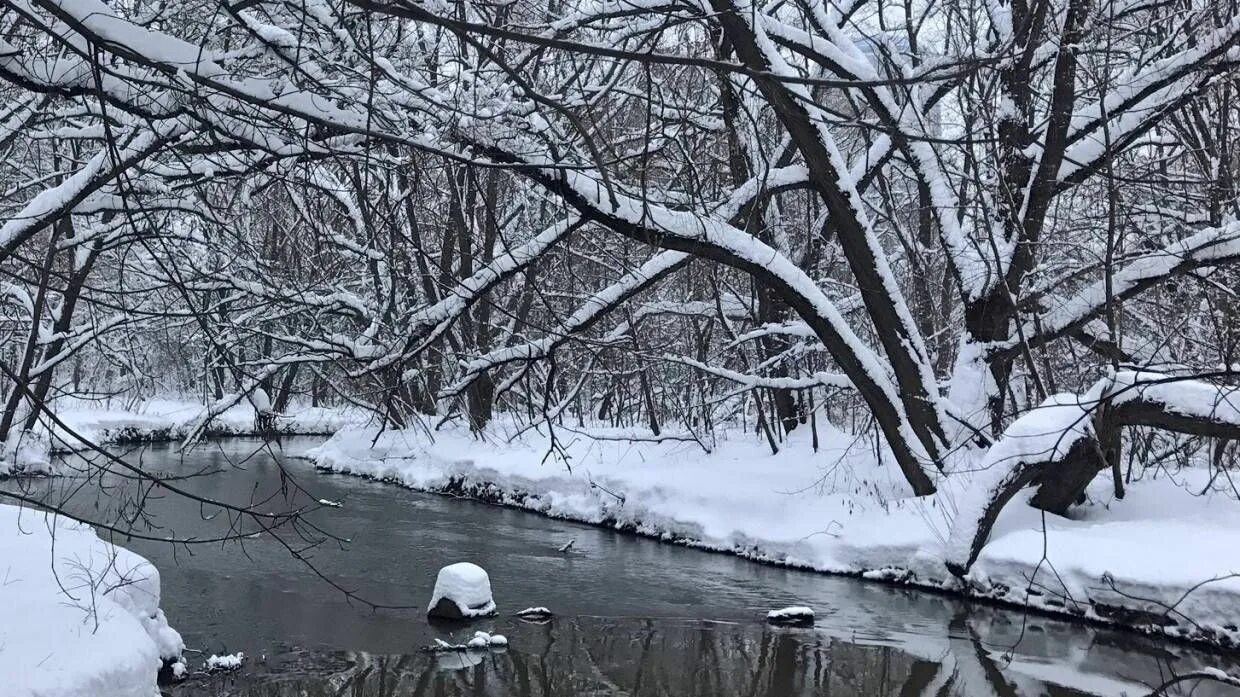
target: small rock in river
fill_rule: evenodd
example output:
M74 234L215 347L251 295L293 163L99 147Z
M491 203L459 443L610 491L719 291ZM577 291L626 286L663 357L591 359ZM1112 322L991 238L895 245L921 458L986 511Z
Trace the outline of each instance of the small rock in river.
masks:
M546 619L551 617L552 613L548 608L541 606L525 608L515 614L521 618L535 620Z
M792 606L768 612L767 617L767 621L773 624L797 626L813 626L815 614L811 608L803 606Z
M237 652L239 653L226 655L211 655L205 663L204 667L207 672L213 672L232 671L241 668L245 660L245 653Z
M472 563L462 562L443 567L439 572L428 609L428 615L433 617L458 620L493 615L496 611L488 575L484 569Z

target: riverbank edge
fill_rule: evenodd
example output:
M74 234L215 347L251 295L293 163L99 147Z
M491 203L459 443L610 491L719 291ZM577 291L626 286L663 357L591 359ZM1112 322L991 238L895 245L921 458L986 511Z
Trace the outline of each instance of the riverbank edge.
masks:
M93 446L134 446L180 442L189 433L185 424L152 429L132 428L127 427L96 441L92 440ZM239 438L249 438L271 440L296 437L330 437L336 430L319 429L280 428L265 432L250 428L235 428L227 426L210 426L203 430L200 439L205 441ZM61 439L52 440L51 451L52 455L63 455L90 449L80 444L76 447Z
M50 457L92 450L100 446L130 446L181 441L200 427L206 406L194 399L173 396L149 399L135 404L116 407L90 404L70 404L58 411L56 420L33 432L21 434L30 442L9 444L10 457L0 456L0 472L14 475L31 474L56 474L56 468ZM297 404L260 427L253 406L245 403L235 405L212 417L202 428L198 438L209 439L254 437L270 440L299 436L330 436L339 431L365 423L369 416L354 407L317 407Z
M539 493L515 487L504 487L492 481L461 476L450 476L444 484L435 486L416 485L395 477L381 477L343 467L319 464L310 453L292 456L310 462L322 473L350 476L397 486L415 491L525 511L553 519L564 520L693 549L734 556L765 565L857 579L889 586L916 590L1093 626L1120 630L1208 649L1221 654L1233 656L1240 652L1240 625L1215 626L1197 623L1189 627L1166 623L1169 617L1155 615L1144 608L1093 603L1071 605L1037 594L1021 599L1019 590L1003 585L985 587L947 575L942 578L922 578L913 570L896 566L867 569L835 569L822 567L761 549L758 544L747 547L721 545L688 535L681 534L636 520L622 521L610 516L599 520L551 511Z

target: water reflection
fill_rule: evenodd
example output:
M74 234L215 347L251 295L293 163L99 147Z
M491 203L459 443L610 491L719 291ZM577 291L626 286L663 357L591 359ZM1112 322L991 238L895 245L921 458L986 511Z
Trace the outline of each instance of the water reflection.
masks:
M1141 695L1173 670L1185 670L1173 654L1139 663L1128 661L1120 672L1102 656L1062 655L1044 661L1014 660L982 643L985 622L961 613L942 644L925 643L921 647L858 643L815 629L789 629L750 624L666 620L560 619L541 625L505 619L494 624L511 637L508 650L471 653L382 655L359 652L321 652L290 650L249 666L243 673L223 678L196 678L169 691L173 697L458 697L564 697L573 696L682 697L797 697L813 695L860 697L1026 696ZM1224 695L1219 686L1197 685L1170 694Z

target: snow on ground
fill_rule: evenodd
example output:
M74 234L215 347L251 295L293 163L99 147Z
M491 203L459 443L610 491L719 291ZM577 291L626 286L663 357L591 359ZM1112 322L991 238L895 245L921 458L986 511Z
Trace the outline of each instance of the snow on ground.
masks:
M372 429L343 430L306 455L322 469L394 481L418 490L464 495L532 510L546 515L615 527L663 539L788 565L958 591L971 596L1033 606L1046 611L1120 623L1147 631L1232 645L1240 641L1240 554L1240 502L1224 496L1195 497L1205 485L1205 472L1195 471L1132 482L1126 498L1116 502L1101 479L1091 491L1093 503L1075 510L1072 519L1043 514L1015 499L1000 515L989 542L963 584L949 576L944 565L948 532L958 504L967 499L969 474L953 474L934 497L913 498L895 465L882 466L867 454L870 444L841 432L819 433L823 446L814 454L807 429L798 429L775 457L761 440L739 433L717 443L711 455L686 442L641 443L586 438L560 427L555 435L569 461L550 453L548 437L531 433L508 442L516 427L499 422L480 440L466 429L449 426L428 436L426 430L376 432Z
M52 405L57 418L63 425L53 423L50 436L44 431L15 434L11 443L0 443L0 475L13 474L54 473L54 459L50 457L50 452L64 452L83 449L82 437L95 444L180 440L189 433L206 408L201 402L191 399L151 399L132 404L66 398L55 401ZM335 407L314 407L293 404L275 420L275 429L283 435L329 435L342 428L364 424L369 416L355 409ZM207 437L256 435L255 407L246 401L215 417L205 432Z
M106 695L110 697L157 697L156 679L164 660L179 659L183 646L180 635L169 627L160 606L160 579L158 571L144 558L100 539L89 526L31 509L0 504L0 676L4 676L3 693L9 697L78 697L82 695Z
M128 407L103 407L87 402L55 405L58 418L75 432L96 442L119 442L127 440L168 440L183 437L207 408L197 400L150 399ZM328 435L344 427L365 422L366 416L354 410L294 405L275 420L275 428L283 434ZM244 402L229 409L214 419L206 433L210 436L256 434L254 405ZM58 447L73 448L80 441L56 427L52 433Z
M12 434L7 441L0 442L0 475L21 474L46 474L53 471L50 442L45 434L19 431Z

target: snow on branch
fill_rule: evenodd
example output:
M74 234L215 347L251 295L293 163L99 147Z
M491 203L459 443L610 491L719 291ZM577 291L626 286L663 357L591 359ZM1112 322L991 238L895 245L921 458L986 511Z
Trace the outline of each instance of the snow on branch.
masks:
M1157 427L1197 435L1230 438L1240 437L1240 387L1214 384L1201 379L1197 376L1177 376L1147 371L1118 371L1106 395L1114 408L1112 417L1124 425L1137 425Z
M1169 107L1193 92L1196 84L1206 79L1229 61L1234 63L1236 46L1240 38L1240 16L1235 16L1222 26L1194 41L1192 47L1169 56L1139 71L1133 70L1113 81L1111 89L1104 98L1076 110L1072 117L1067 135L1068 148L1058 172L1058 179L1063 182L1075 177L1077 173L1109 155L1107 143L1127 142L1130 132L1143 130ZM1194 76L1186 85L1185 76ZM1103 136L1104 125L1107 133Z
M614 190L607 192L602 183L581 172L562 170L555 172L541 171L529 173L535 180L556 193L585 216L622 235L668 249L685 251L739 268L763 279L809 324L867 402L902 470L919 493L930 493L934 487L923 466L934 461L914 425L907 416L900 394L889 379L888 365L859 338L831 300L802 269L778 251L725 221L686 210L673 210ZM514 160L514 156L491 149L493 156Z
M841 248L858 285L866 290L862 296L899 387L897 396L920 445L932 459L939 462L946 437L948 421L925 344L892 271L888 256L872 227L859 192L820 106L806 87L791 80L800 74L784 59L766 29L767 17L748 0L711 0L711 4L742 61L751 68L771 73L772 78L755 80L755 84L776 113L806 161L812 181L831 215ZM851 61L859 56L854 46L850 56L838 51L839 60Z
M946 564L956 576L963 576L981 552L1000 511L1020 490L1039 479L1054 480L1067 462L1086 463L1087 476L1082 485L1107 466L1099 436L1126 426L1145 426L1204 436L1240 439L1240 387L1217 385L1193 376L1181 377L1142 371L1121 371L1096 382L1085 394L1055 394L1013 422L974 465L957 473L966 479L945 549Z
M772 377L749 374L710 365L690 358L664 354L662 360L692 367L706 373L738 383L748 389L756 389L760 388L796 390L823 387L841 389L852 389L853 385L846 375L835 373L815 372L805 377Z
M1225 225L1207 229L1168 245L1162 249L1133 259L1112 275L1110 295L1105 280L1101 280L1062 300L1045 297L1040 299L1041 306L1050 308L1036 323L1031 321L1016 335L1025 337L1033 347L1043 345L1076 329L1103 312L1109 300L1126 300L1168 278L1204 267L1232 263L1240 260L1240 220ZM1014 353L1021 350L1018 338L1007 343L994 346L992 351Z
M614 222L610 227L639 234L642 239L672 248L686 247L700 255L717 255L724 261L749 269L761 269L785 288L794 304L811 315L816 332L827 332L832 337L826 346L837 346L848 362L853 363L891 399L897 398L895 388L887 377L888 369L884 362L852 329L835 304L802 269L780 252L747 233L721 220L689 211L673 210L621 194L612 205L601 183L581 173L563 172L562 179L586 212L595 212Z
M85 165L56 185L39 193L20 210L0 227L0 260L7 258L35 233L69 213L79 203L122 172L132 167L160 149L183 132L182 127L174 123L165 123L157 130L140 130L128 134L115 159L112 150L106 146L102 147Z
M504 280L519 272L537 259L579 227L581 220L574 215L550 225L527 242L500 255L470 276L458 282L455 286L444 291L446 297L432 305L421 308L402 320L407 332L403 350L384 357L369 366L372 370L390 365L403 358L415 355L444 332L458 318L487 292Z
M444 397L458 394L483 372L516 361L531 361L543 358L574 336L588 329L631 297L687 264L692 258L690 254L674 251L665 251L659 253L624 277L594 294L565 320L559 330L539 340L495 350L465 363L464 372L457 382L443 391Z

